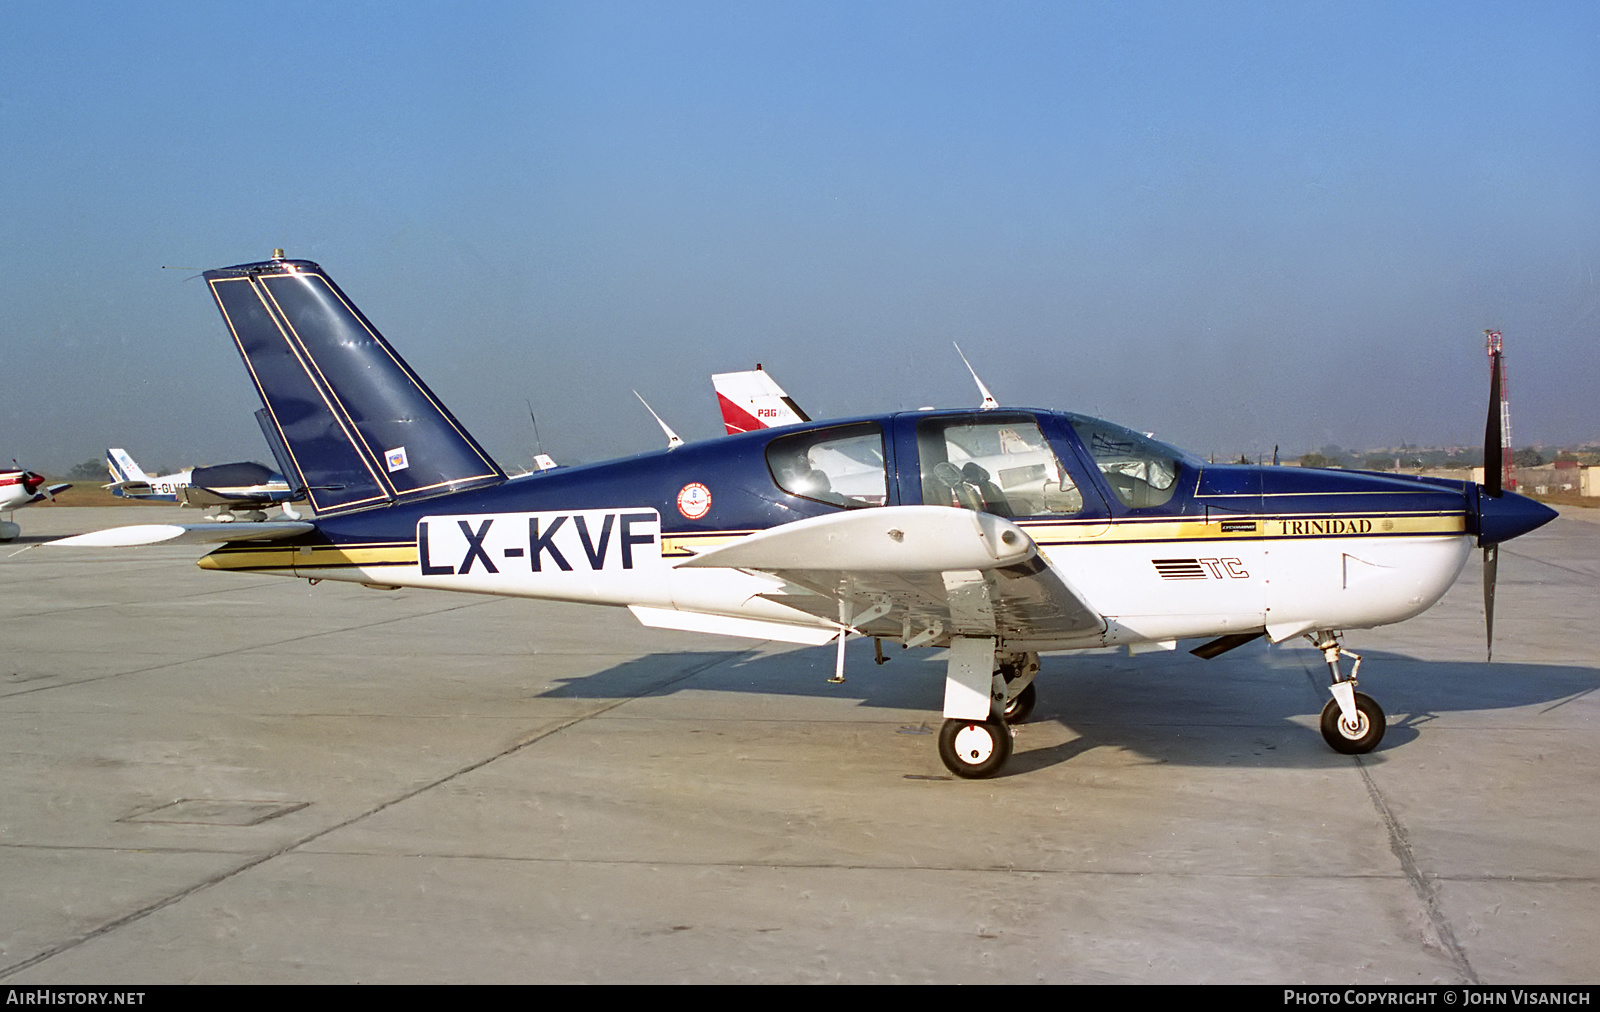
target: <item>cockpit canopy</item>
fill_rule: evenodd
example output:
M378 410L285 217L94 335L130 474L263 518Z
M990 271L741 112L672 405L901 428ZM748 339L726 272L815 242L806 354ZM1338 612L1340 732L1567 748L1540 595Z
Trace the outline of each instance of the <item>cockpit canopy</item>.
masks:
M928 504L970 509L1006 517L1074 517L1090 506L1101 509L1101 496L1080 486L1088 480L1086 455L1099 468L1110 491L1128 510L1161 507L1174 498L1183 468L1200 469L1201 462L1164 443L1113 423L1075 414L1008 410L899 414L889 421L847 422L776 436L765 447L765 462L777 487L792 496L847 509L881 506L896 498ZM1073 449L1074 437L1083 449Z

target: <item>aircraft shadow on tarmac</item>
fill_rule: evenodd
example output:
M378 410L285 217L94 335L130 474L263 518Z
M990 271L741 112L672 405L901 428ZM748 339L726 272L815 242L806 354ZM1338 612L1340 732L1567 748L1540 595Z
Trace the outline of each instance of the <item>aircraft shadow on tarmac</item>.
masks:
M1320 767L1346 765L1350 760L1327 749L1315 724L1327 695L1328 675L1319 655L1311 650L1253 644L1207 663L1180 651L1129 655L1112 651L1045 656L1038 681L1039 702L1027 724L1054 721L1077 736L1059 745L1032 748L1023 739L1006 776L1055 765L1100 746L1134 751L1151 762L1203 766ZM540 695L555 698L605 699L670 695L685 691L845 698L865 707L924 712L920 725L932 734L940 725L945 662L943 652L886 650L891 663L874 665L870 644L851 644L844 685L832 685L833 648L802 649L741 660L736 652L701 652L646 656L565 683ZM1600 688L1600 667L1420 660L1406 655L1366 650L1361 683L1385 708L1389 726L1381 746L1365 759L1382 763L1384 753L1404 747L1427 732L1427 725L1449 714L1531 707L1545 713Z

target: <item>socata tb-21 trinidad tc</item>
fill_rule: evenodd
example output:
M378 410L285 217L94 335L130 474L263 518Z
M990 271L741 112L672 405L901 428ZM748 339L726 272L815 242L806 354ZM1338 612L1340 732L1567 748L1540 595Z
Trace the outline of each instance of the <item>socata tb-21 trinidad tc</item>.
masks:
M1375 748L1386 729L1383 712L1341 667L1340 631L1398 622L1431 607L1459 576L1474 543L1485 548L1486 605L1492 605L1495 546L1549 521L1553 510L1498 487L1498 413L1491 410L1486 484L1295 468L1213 465L1123 427L1077 414L1039 410L925 410L750 431L619 460L508 478L316 263L276 258L204 274L277 432L283 473L308 496L316 519L122 528L54 542L65 545L224 542L198 563L208 569L626 606L644 625L822 645L854 634L949 650L939 757L959 777L992 776L1012 753L1010 723L1022 720L1033 703L1039 651L1209 638L1195 653L1207 658L1263 635L1276 642L1304 634L1323 652L1333 678L1321 730L1334 750L1357 754Z

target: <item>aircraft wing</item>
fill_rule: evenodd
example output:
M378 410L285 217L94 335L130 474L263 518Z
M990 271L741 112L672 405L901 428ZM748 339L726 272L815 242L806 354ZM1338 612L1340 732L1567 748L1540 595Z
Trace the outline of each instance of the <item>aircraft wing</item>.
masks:
M103 548L108 547L132 547L159 544L204 544L245 541L278 540L295 536L313 529L312 523L284 521L236 522L134 525L108 529L45 542L46 546Z
M911 641L937 642L947 635L1037 639L1070 637L1103 629L1105 621L1041 556L1029 535L1010 521L990 514L933 506L905 506L857 510L793 523L756 534L680 563L685 568L729 567L766 574L786 582L782 590L765 596L786 606L846 624L865 633L898 634Z

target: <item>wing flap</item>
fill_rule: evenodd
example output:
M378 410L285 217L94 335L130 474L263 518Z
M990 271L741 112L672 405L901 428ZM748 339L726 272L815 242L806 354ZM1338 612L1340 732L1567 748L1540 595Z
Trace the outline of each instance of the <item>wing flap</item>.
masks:
M769 600L831 621L841 620L840 602L848 600L854 614L866 614L880 604L888 604L888 611L865 622L847 619L853 628L868 635L901 636L938 626L943 632L960 635L997 636L1010 639L1065 639L1101 631L1106 626L1101 616L1051 568L1042 565L1035 567L1010 567L983 572L973 570L920 574L895 574L808 570L768 571L789 585L782 591L761 595Z

